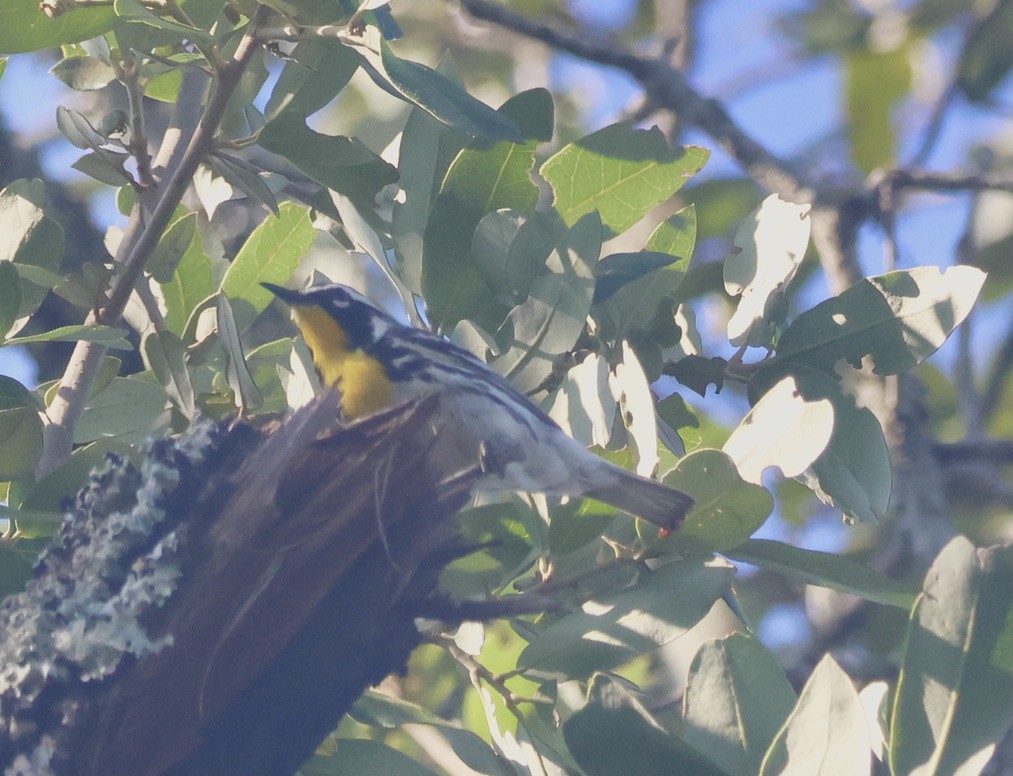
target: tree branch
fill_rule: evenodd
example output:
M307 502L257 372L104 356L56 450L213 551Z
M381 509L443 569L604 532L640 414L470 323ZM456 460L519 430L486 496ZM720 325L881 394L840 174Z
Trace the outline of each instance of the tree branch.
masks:
M231 59L218 70L207 105L182 153L178 156L179 140L187 136L189 128L176 121L175 132L168 132L159 153L159 161L168 156L170 162L164 184L154 187L156 200L148 216L143 198L136 203L115 261L123 270L114 276L107 301L87 317L86 322L116 326L145 266L200 163L211 149L215 132L223 117L229 101L249 60L258 46L255 29L272 13L266 6L258 6ZM36 474L41 477L58 467L69 457L73 444L74 429L81 415L108 348L93 343L79 342L73 352L53 402L44 415L44 446ZM192 95L181 93L177 118L181 120L192 110Z

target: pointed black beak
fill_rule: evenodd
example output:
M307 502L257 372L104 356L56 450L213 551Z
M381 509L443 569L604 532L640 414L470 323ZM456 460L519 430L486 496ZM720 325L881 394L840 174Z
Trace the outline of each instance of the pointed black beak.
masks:
M303 297L304 293L270 283L263 282L259 284L267 289L284 302L290 305L305 304Z

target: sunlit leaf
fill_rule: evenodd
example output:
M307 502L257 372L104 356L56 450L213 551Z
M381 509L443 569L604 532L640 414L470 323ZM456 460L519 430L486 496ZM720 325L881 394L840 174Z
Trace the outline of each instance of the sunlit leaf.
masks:
M686 180L702 168L710 153L705 149L692 146L672 148L659 129L637 130L625 123L607 127L566 146L545 162L539 171L552 187L555 207L569 226L588 212L597 209L610 236L624 232L654 207L669 198L683 186Z
M791 773L822 774L838 773L859 776L871 773L871 751L864 711L852 681L828 653L818 664L806 683L794 709L767 753L759 772L761 776L772 776Z
M811 398L801 392L797 380L788 375L765 393L747 414L725 443L723 450L735 463L740 474L746 481L761 485L763 472L770 467L777 467L785 477L798 477L823 453L831 439L835 424L834 404L828 399L818 396Z
M734 314L728 323L728 339L733 346L763 346L769 343L777 325L783 321L787 312L785 293L805 255L810 233L809 205L798 205L782 200L774 193L766 198L762 204L740 224L734 239L735 249L724 261L724 282L727 293L740 297Z
M278 217L269 216L249 236L230 265L221 284L221 289L229 299L239 332L243 332L272 301L273 295L259 284L263 282L282 284L286 282L311 246L316 234L306 208L285 202L280 208Z
M942 271L937 267L929 266L897 271L860 281L840 294L799 315L781 337L777 349L778 362L808 365L832 374L839 359L858 367L866 356L871 358L876 374L885 375L898 374L918 364L939 348L956 326L962 322L974 304L985 278L981 269L959 264Z

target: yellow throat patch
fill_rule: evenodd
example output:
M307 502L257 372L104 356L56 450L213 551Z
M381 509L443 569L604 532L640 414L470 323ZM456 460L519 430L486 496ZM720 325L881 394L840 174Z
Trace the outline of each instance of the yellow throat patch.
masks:
M374 413L389 406L392 401L392 384L382 363L361 349L349 350L347 334L337 321L321 308L314 306L294 307L296 322L325 384L334 385L340 390L343 411L350 418L357 418Z

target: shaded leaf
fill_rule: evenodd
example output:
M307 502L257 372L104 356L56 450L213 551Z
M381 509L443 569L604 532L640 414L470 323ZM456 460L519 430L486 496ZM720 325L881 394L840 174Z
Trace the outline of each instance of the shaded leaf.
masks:
M721 451L703 448L681 458L675 468L664 476L663 482L670 487L689 493L696 500L680 529L658 543L664 546L673 546L681 552L704 555L738 545L762 525L773 509L773 499L769 492L761 486L747 482L740 476L731 459Z
M489 145L476 141L460 151L446 173L439 195L434 202L424 236L421 280L430 315L449 327L466 318L474 318L491 331L499 325L508 308L493 311L490 301L496 291L511 300L514 293L524 291L548 254L538 257L536 252L510 253L512 243L521 229L519 223L513 234L502 230L507 225L493 217L480 234L477 230L483 218L502 209L531 216L538 198L538 189L531 177L536 141L502 141ZM507 101L498 111L503 117L516 117L519 123L536 137L552 124L552 103L542 89L522 93ZM519 282L521 288L514 289L513 282ZM518 269L520 274L507 278Z
M302 776L353 776L357 774L387 774L391 776L435 776L434 772L420 764L405 754L380 742L367 739L341 739L337 744L335 752L330 755L316 755L300 767L299 772Z
M703 643L692 660L683 701L683 739L698 751L703 752L729 776L752 776L758 772L765 753L796 703L795 692L773 654L758 641L743 634L736 634Z
M117 20L112 8L105 6L75 9L70 13L65 13L55 18L49 18L40 9L38 0L5 0L0 5L0 54L4 55L37 51L90 39L103 34L111 29Z
M12 327L17 318L22 301L22 296L19 276L12 261L0 261L0 343Z
M593 270L600 251L602 235L601 224L596 213L591 213L580 220L562 237L547 262L548 271L533 282L528 298L509 313L512 337L508 349L492 363L493 367L510 380L520 391L531 391L540 386L552 373L554 357L568 351L573 347L584 328L593 295Z
M142 339L141 348L145 363L173 402L187 419L193 420L196 415L194 391L185 360L185 349L182 342L177 335L170 331L150 332Z
M89 398L74 432L74 443L81 444L102 439L114 438L126 442L136 442L148 436L164 424L167 399L166 391L158 384L133 377L115 377L107 387Z
M759 539L748 539L738 546L726 549L722 553L730 559L748 563L805 583L827 588L875 602L907 610L913 602L913 592L904 585L842 555L800 548L773 540Z
M275 215L278 216L278 203L261 170L237 157L228 154L221 151L217 151L207 157L210 168L229 184L233 191L233 197L236 192L240 192L253 201L262 204Z
M132 345L124 338L126 332L120 329L98 324L74 325L60 327L43 333L12 338L7 340L3 345L19 345L42 342L65 341L85 341L97 343L110 348L127 350L132 349Z
M1013 32L1013 3L1001 0L993 5L988 16L977 21L972 32L965 41L958 68L957 86L974 102L986 102L991 92L1004 78L1013 66L1013 52L1007 44Z
M11 480L30 474L34 469L42 453L42 422L32 393L12 378L0 374L0 481Z
M367 27L359 40L344 39L346 44L354 46L353 50L361 56L364 68L375 82L391 94L417 106L445 124L461 130L474 137L522 142L524 138L514 121L507 116L496 111L470 95L458 84L435 70L415 62L397 57L375 29Z
M18 311L18 320L10 330L17 331L37 309L52 286L49 282L25 274L35 268L51 273L58 273L65 248L64 232L61 226L45 214L49 207L45 184L41 180L21 180L13 181L0 192L0 261L13 261L21 279L21 304Z
M709 762L705 757L678 738L667 733L618 678L600 674L593 677L588 693L588 702L563 725L563 733L567 746L582 770L590 776L680 776L691 773L697 776L726 776L722 770Z
M725 371L728 363L726 359L719 357L706 358L695 354L686 356L667 368L665 373L676 378L683 385L705 398L707 386L714 384L717 393L723 388Z
M239 336L239 332L228 297L225 293L218 293L217 298L217 322L219 338L224 348L227 360L226 373L229 386L235 395L237 405L242 412L259 407L263 402L263 398L248 369Z
M927 575L921 593L912 611L906 649L897 686L891 721L890 762L892 772L931 775L980 773L1013 723L1013 547L1008 545L977 549L967 539L957 536L939 553Z
M492 776L514 776L515 771L494 752L491 747L474 733L440 717L423 707L385 695L375 690L367 690L349 712L350 716L362 723L389 729L396 729L406 724L417 724L429 726L439 731L462 762L480 773Z
M284 112L264 126L258 138L259 145L285 158L310 178L361 203L372 206L375 195L385 186L397 180L397 170L374 153L358 139L319 133L307 126L303 117L289 112Z
M162 284L168 283L172 278L184 254L190 247L193 242L196 231L196 213L189 212L173 221L165 231L146 264L146 269L156 281Z
M112 66L95 57L84 55L74 55L63 58L52 67L49 72L70 88L82 91L97 90L103 88L117 78Z
M531 670L537 675L549 675L572 679L588 677L594 672L614 668L643 653L652 650L685 634L709 611L714 602L726 592L731 580L730 567L693 560L688 560L666 565L647 575L636 586L586 602L582 611L563 617L534 636L519 658L518 665Z
M344 87L358 68L360 60L347 47L334 40L309 40L299 42L293 50L286 55L285 63L268 99L264 112L269 121L277 117L283 110L304 117L311 115L327 105Z

